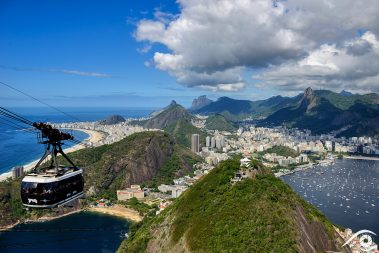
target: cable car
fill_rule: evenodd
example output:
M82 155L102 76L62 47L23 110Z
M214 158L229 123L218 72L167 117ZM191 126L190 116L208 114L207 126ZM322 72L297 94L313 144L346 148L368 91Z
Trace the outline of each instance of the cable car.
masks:
M24 206L31 207L46 208L50 208L62 205L80 197L83 195L84 180L82 174L82 169L75 170L69 166L65 168L61 168L61 172L58 176L54 170L48 170L42 173L32 173L25 176L22 181L21 188L21 198Z
M62 141L67 140L73 140L73 136L55 129L50 125L42 123L33 123L34 127L41 131L41 135L38 135L39 143L46 145L45 153L36 165L32 171L23 178L21 186L21 199L24 206L38 208L51 208L59 206L83 196L84 181L83 176L83 169L76 167L73 163L62 150ZM72 166L66 166L58 165L57 156L59 153ZM48 156L51 156L51 162L49 166L42 168L38 168Z

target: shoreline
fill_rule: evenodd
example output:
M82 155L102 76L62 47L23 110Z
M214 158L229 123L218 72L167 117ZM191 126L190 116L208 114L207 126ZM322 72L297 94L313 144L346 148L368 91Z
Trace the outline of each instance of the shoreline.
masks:
M27 224L34 223L47 222L62 218L71 215L78 213L84 212L88 212L99 213L117 217L125 219L131 222L138 222L142 221L143 217L136 211L132 209L117 205L103 208L95 207L87 207L76 210L56 216L43 216L36 219L33 219L21 221L20 220L12 224L8 225L4 227L0 227L0 232L9 230L20 224Z
M89 137L85 139L84 140L84 141L93 143L95 147L97 145L95 144L100 144L100 143L104 138L104 133L103 133L99 131L83 129L75 128L69 129L71 130L80 131L85 133L89 135ZM85 147L85 146L80 144L76 144L76 145L63 149L66 154L86 148ZM38 159L31 162L24 165L23 164L24 169L24 173L26 173L33 169L36 164L38 163L39 159ZM10 171L0 174L0 182L12 177L12 173L13 172Z
M379 157L375 157L363 156L345 156L342 158L351 159L362 160L366 160L379 161Z
M99 213L106 214L123 218L133 222L138 222L142 221L143 217L135 210L121 206L117 204L109 207L90 207L86 209L86 211Z

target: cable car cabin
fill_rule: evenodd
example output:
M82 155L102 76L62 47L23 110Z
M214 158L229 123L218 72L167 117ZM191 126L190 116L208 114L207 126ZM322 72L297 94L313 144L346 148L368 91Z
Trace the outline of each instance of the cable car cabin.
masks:
M42 208L50 208L58 206L83 196L84 179L83 181L82 169L71 167L61 167L58 174L55 169L46 170L42 173L32 173L25 176L22 181L21 190L21 197L23 205L27 207Z

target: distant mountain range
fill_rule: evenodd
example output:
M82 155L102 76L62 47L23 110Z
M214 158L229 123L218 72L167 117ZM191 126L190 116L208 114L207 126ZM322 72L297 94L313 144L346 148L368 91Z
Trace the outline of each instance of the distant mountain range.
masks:
M255 101L243 100L239 100L226 97L222 97L203 106L196 109L190 109L192 113L208 115L213 115L217 114L222 115L227 119L231 121L237 121L249 118L254 119L261 125L285 125L289 127L295 127L309 129L316 133L327 133L331 131L337 131L340 136L379 135L379 95L375 93L365 94L366 95L355 94L345 91L338 93L327 90L314 90L308 88L302 93L293 97L287 97L277 96L264 100Z

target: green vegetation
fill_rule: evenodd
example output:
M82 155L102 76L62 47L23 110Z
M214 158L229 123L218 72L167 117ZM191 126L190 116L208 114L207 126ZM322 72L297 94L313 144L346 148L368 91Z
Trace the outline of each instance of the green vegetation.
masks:
M304 212L305 217L311 222L320 222L317 233L323 229L330 239L333 234L332 224L316 209L304 201L284 183L270 174L260 174L254 179L248 179L233 185L229 181L239 167L239 160L229 160L222 163L201 180L188 190L167 209L162 214L147 220L133 228L129 233L130 237L121 244L118 252L145 252L149 242L156 242L154 250L164 252L174 248L178 251L183 248L183 242L191 252L298 252L297 239L302 228L296 223L297 212Z
M194 134L199 134L200 136L200 143L205 143L206 133L198 128L192 125L188 120L184 119L180 119L172 123L163 129L166 131L171 134L175 139L176 142L180 145L182 145L189 148L191 145L191 135Z
M126 201L119 201L120 204L124 205L124 206L135 210L138 211L141 216L145 216L147 214L155 214L156 208L154 207L152 207L145 203L140 202L137 198L134 197Z
M215 130L233 132L237 130L237 129L232 122L227 119L223 116L219 114L215 114L217 115L212 115L207 118L205 123L205 127L209 130Z
M193 153L189 150L178 146L177 145L172 155L160 169L157 174L150 180L149 180L143 184L147 186L153 188L157 188L161 184L173 184L173 179L174 179L186 173L187 174L191 172L192 165L196 163L201 161L201 158Z
M275 146L273 147L268 149L262 152L259 152L260 155L263 155L269 153L274 153L277 155L283 156L286 157L292 157L294 158L298 156L299 154L298 152L291 148L284 146Z

